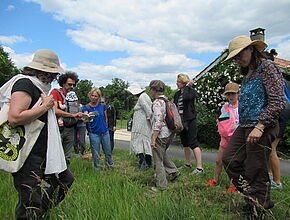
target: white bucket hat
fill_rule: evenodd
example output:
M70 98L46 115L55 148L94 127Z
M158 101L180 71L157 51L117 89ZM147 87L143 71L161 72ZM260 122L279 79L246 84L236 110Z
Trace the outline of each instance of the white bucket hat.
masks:
M146 88L142 89L141 88L139 84L135 84L131 85L128 89L125 90L133 94L134 95L136 95L142 93L145 89Z
M247 36L238 36L230 41L229 46L229 53L227 57L223 62L228 60L234 57L235 56L245 48L251 45L255 46L258 51L262 52L267 46L267 44L263 41L259 40L255 40L253 41Z
M64 70L60 65L59 60L57 54L50 50L46 49L40 49L35 52L32 62L25 66L28 67L46 72L55 73L64 72Z

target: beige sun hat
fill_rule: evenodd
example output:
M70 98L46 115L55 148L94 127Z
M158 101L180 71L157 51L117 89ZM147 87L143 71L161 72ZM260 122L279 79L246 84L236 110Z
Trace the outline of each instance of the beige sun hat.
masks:
M229 54L225 60L223 61L226 61L234 57L235 56L245 48L251 45L255 46L258 51L262 52L267 46L267 44L263 41L259 40L255 40L253 41L247 36L238 36L230 41L229 46Z
M132 85L126 89L125 90L133 94L133 95L137 95L141 93L146 89L144 88L142 89L139 84L134 84Z
M55 73L64 72L64 70L60 65L59 60L57 54L50 50L46 49L40 49L35 52L32 62L25 66L28 67L46 72Z
M238 93L239 91L239 85L237 83L232 82L228 83L225 87L225 89L223 95L226 95L228 93Z

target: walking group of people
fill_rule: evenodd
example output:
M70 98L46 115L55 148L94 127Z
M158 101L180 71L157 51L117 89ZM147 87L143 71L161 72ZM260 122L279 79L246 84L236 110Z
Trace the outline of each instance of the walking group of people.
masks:
M248 36L239 36L230 41L229 48L229 55L225 60L233 60L240 68L240 73L244 76L241 89L237 83L230 82L225 87L224 96L229 100L221 107L221 114L217 120L218 128L221 138L219 150L217 154L214 178L208 181L204 186L213 186L218 185L223 166L231 182L228 192L238 192L243 193L246 203L243 209L252 219L260 219L266 209L271 209L275 204L270 198L270 189L282 189L280 177L279 159L276 152L276 147L284 132L286 123L289 119L289 84L273 61L269 59L263 51L267 46L263 41L257 40L252 41ZM138 97L133 120L131 151L138 155L141 171L151 166L151 158L153 154L156 176L156 187L152 187L152 191L161 191L166 189L168 182L166 172L173 181L178 175L178 170L174 164L168 157L166 152L172 140L174 133L168 127L166 123L167 106L168 98L164 96L165 84L159 80L152 80L149 85L150 93L154 99L153 104L145 91L137 85L129 87L128 91ZM174 97L174 102L178 109L184 128L179 134L185 155L185 163L182 168L191 168L191 151L195 155L197 167L193 170L192 174L204 174L201 157L201 152L197 140L197 129L195 103L195 92L191 86L192 82L186 74L178 74L176 83L179 90Z
M24 138L17 139L19 143L14 144L18 151L13 153L18 155L12 161L20 159L20 164L12 173L15 187L19 196L19 200L15 210L17 219L41 219L46 211L61 202L75 179L68 168L77 130L80 146L75 148L84 153L84 135L86 128L88 131L95 170L100 171L100 145L103 147L107 167L111 168L113 164L112 157L113 137L116 126L113 116L108 117L110 107L105 104L106 100L101 98L101 91L97 88L93 88L88 95L90 102L80 107L73 89L79 80L75 72L67 72L59 76L63 70L60 65L58 57L53 51L41 49L36 52L32 61L24 68L23 73L14 77L0 88L1 102L1 113L6 103L8 107L7 120L10 126L22 129ZM223 165L235 189L245 196L246 205L243 209L248 211L251 217L259 219L264 209L271 209L275 204L270 198L271 181L268 173L269 155L274 158L276 147L280 137L278 120L285 122L285 118L289 117L289 112L285 112L286 117L280 115L286 104L284 92L284 80L279 68L262 54L267 45L262 41L256 40L252 41L249 37L239 36L230 41L229 48L229 54L226 60L232 59L240 68L240 72L244 77L241 87L234 83L227 84L224 94L228 99L221 109L221 116L217 119L221 138L214 178L205 185L217 185ZM150 94L154 100L152 104L150 97L137 85L129 86L128 91L138 98L134 111L131 146L131 151L139 157L139 170L145 170L153 164L156 172L156 187L151 188L154 192L166 190L169 180L175 180L179 173L176 166L167 155L167 150L176 132L168 124L170 100L164 95L165 85L161 80L152 80L149 85ZM192 86L192 82L186 74L178 74L176 83L179 90L174 97L174 102L177 109L177 113L182 122L183 130L179 131L181 142L184 148L185 160L184 169L191 169L191 152L196 157L197 166L191 173L197 175L205 172L202 166L201 153L197 139L197 127L195 101L196 95ZM23 141L32 141L30 152L22 153ZM10 142L9 148L0 155L8 154L5 157L1 156L0 165L7 159L13 147ZM49 96L51 84L57 77L61 88L53 90ZM274 175L275 184L282 186ZM271 165L274 174L276 162ZM40 188L43 181L46 183L44 188ZM38 127L34 127L34 122L38 122ZM27 129L32 123L34 128ZM168 180L165 173L170 174ZM271 154L271 145L274 150Z

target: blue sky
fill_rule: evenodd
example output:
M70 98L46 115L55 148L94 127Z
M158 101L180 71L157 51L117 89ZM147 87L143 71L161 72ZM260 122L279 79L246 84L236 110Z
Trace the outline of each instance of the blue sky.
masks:
M213 60L227 47L229 40L238 35L249 35L249 30L259 27L266 28L266 41L270 48L276 48L280 58L290 60L290 4L289 0L272 1L268 0L260 0L252 1L248 0L238 1L222 0L218 1L204 0L118 0L111 1L98 0L1 0L0 9L0 43L9 54L16 65L21 68L31 60L34 52L38 49L51 49L58 54L64 69L76 71L82 79L91 79L96 86L105 86L115 77L125 80L131 84L138 83L145 87L153 79L160 79L174 88L177 73L183 72L193 77Z

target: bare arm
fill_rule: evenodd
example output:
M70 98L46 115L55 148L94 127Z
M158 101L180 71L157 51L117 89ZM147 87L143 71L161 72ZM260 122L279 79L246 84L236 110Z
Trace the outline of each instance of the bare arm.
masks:
M42 103L41 105L31 109L28 109L30 105L32 100L31 96L27 93L23 91L16 91L11 95L11 99L10 108L8 114L8 121L12 126L23 125L27 124L35 120L39 117L45 113L51 108L52 108L54 103L53 98L54 97L50 96L45 97L42 93L41 95Z

